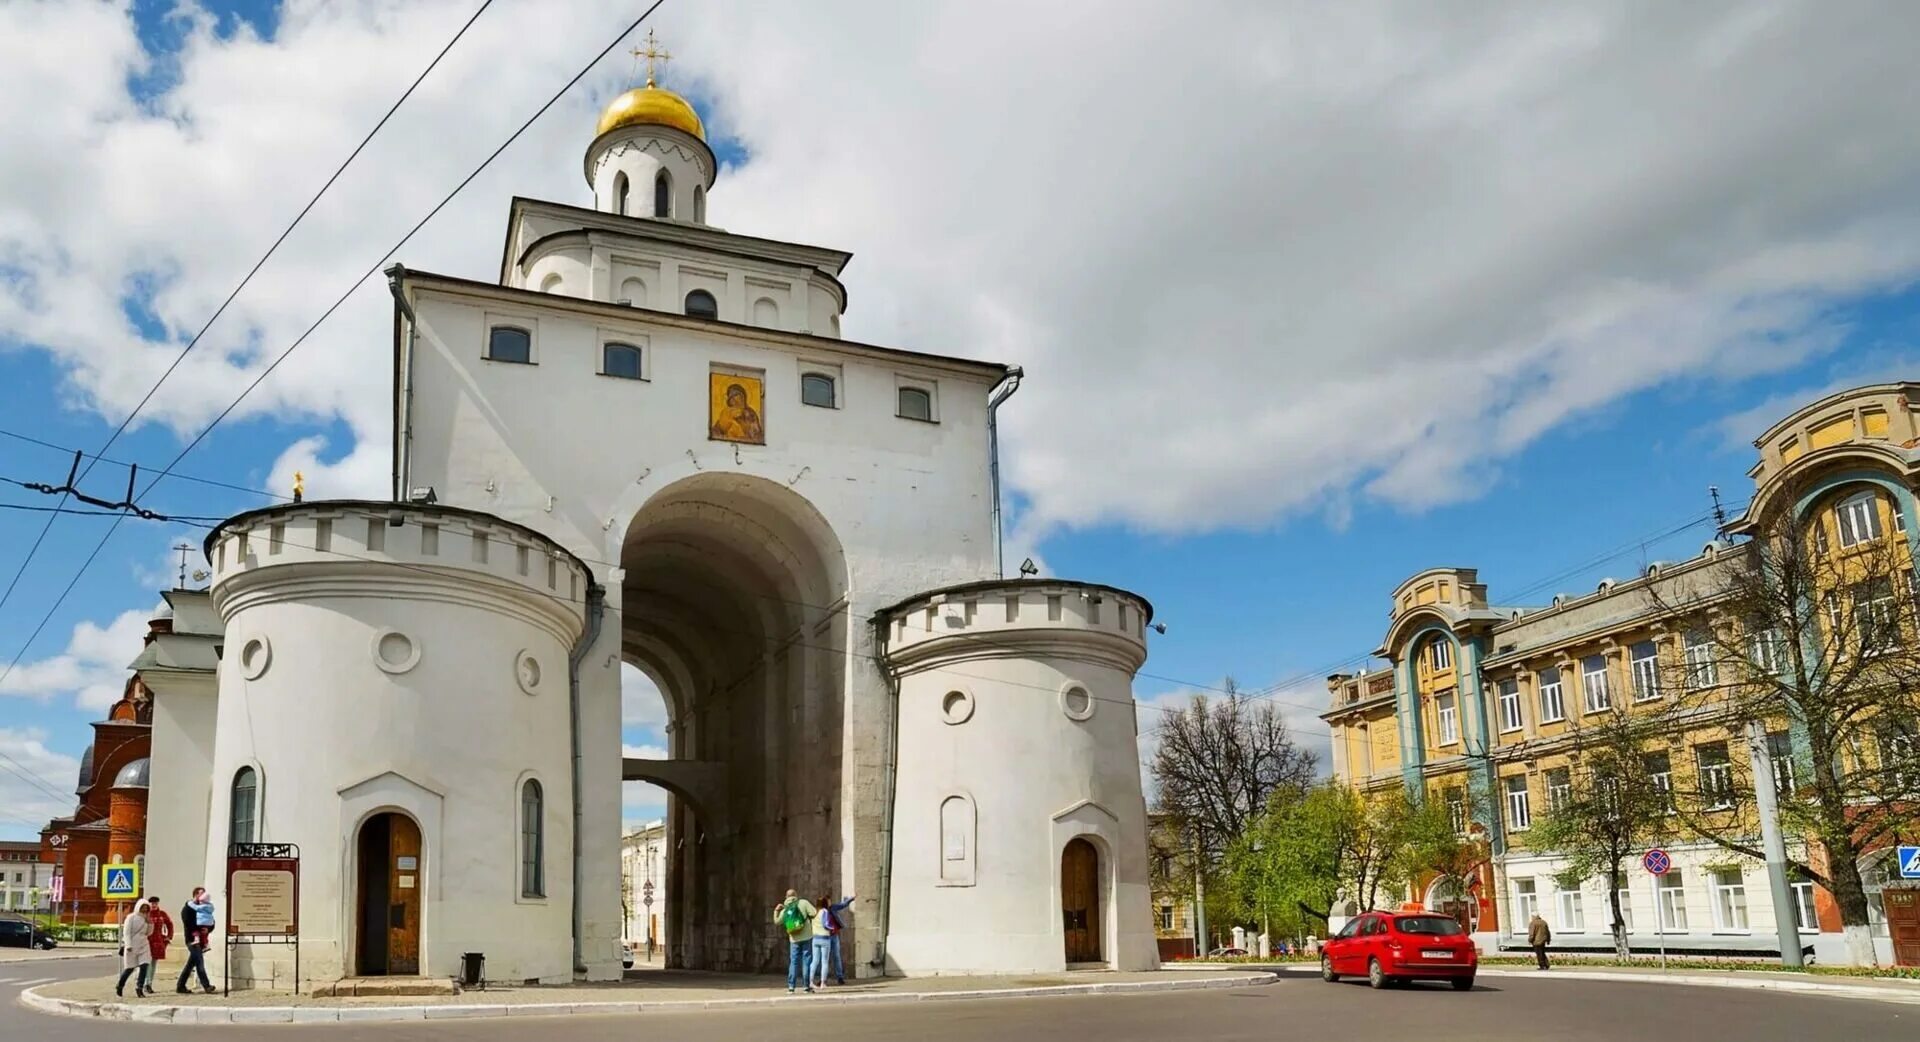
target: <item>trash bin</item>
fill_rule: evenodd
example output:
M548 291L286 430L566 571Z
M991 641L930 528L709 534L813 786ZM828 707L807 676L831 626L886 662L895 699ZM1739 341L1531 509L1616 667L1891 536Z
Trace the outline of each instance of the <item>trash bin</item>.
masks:
M485 957L483 953L469 952L462 955L462 967L461 982L463 986L474 987L483 987L485 979L484 974L484 967Z

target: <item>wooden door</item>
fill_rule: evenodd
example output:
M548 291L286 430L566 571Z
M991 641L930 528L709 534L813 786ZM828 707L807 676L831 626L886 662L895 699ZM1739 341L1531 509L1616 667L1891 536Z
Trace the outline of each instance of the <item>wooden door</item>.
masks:
M404 814L388 813L375 816L362 827L359 839L357 972L362 976L414 975L419 973L420 926L424 877L421 871L421 836L417 825Z
M1899 966L1920 966L1920 889L1890 888L1882 892L1883 908L1892 942L1894 963Z
M1061 870L1061 888L1066 960L1069 964L1102 961L1101 948L1102 918L1099 902L1099 876L1098 853L1091 843L1077 837L1068 843L1062 853Z

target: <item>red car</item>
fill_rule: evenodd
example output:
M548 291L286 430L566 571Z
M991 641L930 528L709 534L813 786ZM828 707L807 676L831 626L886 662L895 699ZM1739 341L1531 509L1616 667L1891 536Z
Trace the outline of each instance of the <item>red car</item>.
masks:
M1345 976L1364 976L1375 989L1408 980L1447 980L1457 990L1471 990L1477 969L1478 951L1457 920L1447 915L1368 912L1353 919L1323 945L1321 963L1323 980L1334 982Z

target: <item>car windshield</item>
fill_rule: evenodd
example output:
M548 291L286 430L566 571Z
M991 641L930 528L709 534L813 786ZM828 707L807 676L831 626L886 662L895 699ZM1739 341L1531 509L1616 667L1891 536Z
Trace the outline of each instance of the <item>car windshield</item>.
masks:
M1464 932L1458 921L1448 916L1430 915L1400 917L1395 922L1396 929L1401 933L1446 936L1461 936Z

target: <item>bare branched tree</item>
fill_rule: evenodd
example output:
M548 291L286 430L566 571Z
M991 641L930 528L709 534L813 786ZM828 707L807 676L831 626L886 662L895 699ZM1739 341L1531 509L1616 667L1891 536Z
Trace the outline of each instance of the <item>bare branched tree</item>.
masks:
M1277 703L1241 692L1231 677L1223 683L1223 696L1196 696L1185 709L1166 715L1151 768L1156 787L1156 806L1190 849L1197 849L1209 864L1242 835L1280 790L1303 791L1314 781L1315 754L1299 747Z
M1752 726L1763 729L1785 832L1811 841L1790 856L1791 868L1834 896L1855 962L1874 962L1861 859L1920 822L1920 630L1905 520L1886 495L1871 491L1842 496L1800 521L1785 510L1755 526L1750 541L1730 550L1711 581L1682 585L1649 584L1658 613L1678 623L1679 648L1663 662L1661 686L1673 706L1670 726L1683 725L1698 737L1677 807L1685 825L1729 849L1763 858L1752 800L1752 771L1743 733Z

